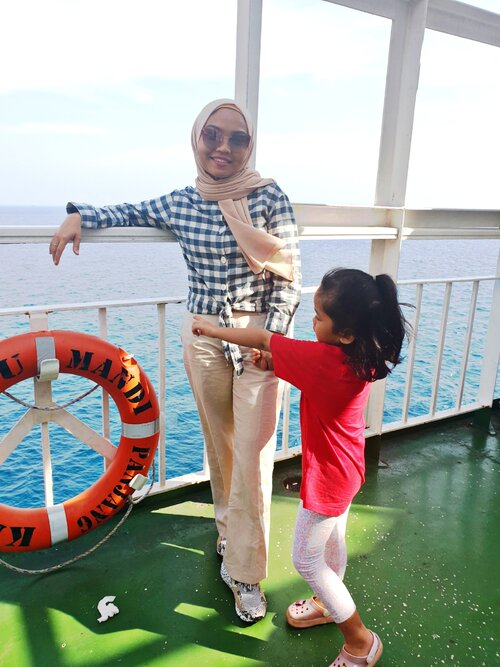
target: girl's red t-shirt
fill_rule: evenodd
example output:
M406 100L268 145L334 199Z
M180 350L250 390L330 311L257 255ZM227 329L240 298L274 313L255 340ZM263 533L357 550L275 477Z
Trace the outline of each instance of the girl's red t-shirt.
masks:
M301 390L300 415L302 446L302 480L300 496L306 509L328 516L338 516L346 510L364 481L364 431L365 427L364 410L369 395L370 383L357 378L352 369L346 362L347 357L340 347L324 343L291 339L278 335L272 335L270 345L273 357L275 374Z

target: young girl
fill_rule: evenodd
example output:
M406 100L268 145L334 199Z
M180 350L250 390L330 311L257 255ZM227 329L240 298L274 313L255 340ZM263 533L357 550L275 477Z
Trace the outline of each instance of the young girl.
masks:
M221 329L195 315L193 323L193 333L271 352L275 374L301 389L302 481L293 552L294 565L318 596L295 602L287 610L287 622L294 627L308 627L319 624L335 622L343 634L346 643L330 667L346 667L376 665L382 653L382 643L379 636L365 627L348 590L342 581L346 566L345 530L350 503L364 481L364 410L372 382L385 377L400 360L400 353L406 330L406 323L398 302L396 286L388 275L371 276L355 269L335 269L326 273L315 295L313 326L317 342L295 340L256 329ZM255 354L255 362L259 363L259 353Z

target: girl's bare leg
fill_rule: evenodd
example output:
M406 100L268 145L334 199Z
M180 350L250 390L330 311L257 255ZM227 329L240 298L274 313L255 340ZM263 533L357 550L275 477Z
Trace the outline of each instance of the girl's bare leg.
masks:
M364 656L368 654L371 648L373 641L373 637L369 630L364 625L357 611L355 611L351 617L337 626L341 631L344 637L345 643L345 650L351 654L357 656Z

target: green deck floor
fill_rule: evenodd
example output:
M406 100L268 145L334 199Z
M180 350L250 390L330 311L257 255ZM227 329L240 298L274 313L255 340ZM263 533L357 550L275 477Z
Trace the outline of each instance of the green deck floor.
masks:
M41 576L18 575L0 567L0 667L32 667L177 666L262 665L277 667L329 665L341 645L341 635L333 625L298 631L287 627L283 612L291 601L308 593L307 587L291 566L290 551L298 495L284 490L283 479L298 473L296 464L277 468L273 503L269 577L264 584L269 603L266 619L252 626L243 626L234 615L231 593L219 578L210 495L205 487L188 494L150 498L136 508L121 529L96 553L63 571ZM348 528L349 563L346 580L365 622L379 633L386 645L380 666L474 667L499 665L498 574L500 560L499 505L496 494L500 439L472 426L470 416L389 436L382 441L381 465L369 468L366 483L352 507ZM11 563L32 568L44 567L90 547L103 535L99 530L72 543L48 551L7 557ZM120 614L99 625L96 603L106 595L115 595ZM500 417L495 411L492 422L500 432Z

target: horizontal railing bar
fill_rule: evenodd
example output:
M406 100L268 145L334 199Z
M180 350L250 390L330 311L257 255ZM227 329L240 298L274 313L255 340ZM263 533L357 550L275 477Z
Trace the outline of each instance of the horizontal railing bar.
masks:
M453 0L429 0L426 18L426 28L447 34L493 45L500 46L500 17L497 13L463 2L457 2ZM328 2L393 20L397 19L400 13L401 4L392 0L327 0ZM406 0L409 5L411 0Z
M293 205L301 238L305 240L323 237L335 239L396 238L401 227L402 237L410 240L414 238L500 238L500 211L495 209L412 209L400 207L371 207L339 206L297 203ZM109 242L115 243L126 242L175 242L175 238L171 232L153 227L128 227L112 227L95 230L82 229L82 239L86 242L94 243ZM25 243L48 243L58 226L0 226L0 244Z
M134 500L138 499L147 493L150 496L159 494L196 484L209 481L209 476L202 472L195 472L167 479L162 486L159 482L155 482L149 491L149 485L146 486L147 490L142 493L134 494Z
M306 227L315 226L329 226L382 227L387 228L396 227L403 214L404 209L400 207L356 206L339 206L323 204L309 204L293 203L292 205L298 225Z
M178 304L186 302L187 297L169 297L167 298L157 297L135 300L123 300L95 302L91 302L68 304L53 304L37 306L31 306L19 307L11 309L0 309L0 316L5 315L19 315L31 313L57 312L119 307L130 307L147 305Z
M473 5L468 2L457 2L453 0L429 0L426 24L426 28L458 37L472 40L495 46L500 46L500 14Z
M380 226L358 225L355 220L338 225L332 220L322 225L316 220L311 225L297 219L300 239L309 240L325 238L338 239L391 239L398 238L398 228L390 226ZM170 232L151 227L112 227L102 229L90 230L82 229L82 243L124 243L141 242L145 243L170 242L176 242L174 235ZM0 226L0 244L44 244L48 245L57 227L28 226L18 227Z
M397 239L399 231L396 227L391 227L349 226L339 227L331 225L319 226L307 226L299 225L299 234L300 240L326 240L330 239L339 240L382 240L386 239L390 240Z
M444 229L451 228L452 230L463 229L500 229L500 211L493 209L452 209L436 208L422 209L404 208L404 226L408 229L423 229L426 227L433 229Z
M424 240L454 240L461 239L465 240L500 239L500 229L487 228L483 229L477 228L473 229L469 228L465 229L453 228L441 229L443 228L422 228L418 229L405 227L402 230L402 236L403 240L411 240L415 241Z
M475 402L461 406L459 410L454 407L446 410L436 410L434 414L429 413L416 417L409 417L406 421L400 420L384 424L382 430L383 434L388 433L429 423L477 411L486 407L490 407L490 404L483 404L479 402ZM368 429L364 432L366 438L377 435L377 433L371 433Z
M490 275L492 276L477 276L445 278L429 279L414 279L398 280L397 282L398 286L420 285L433 284L439 284L463 282L484 281L490 281L499 280L500 276ZM302 287L302 294L309 294L313 293L317 290L318 286Z
M445 278L425 279L422 279L397 280L398 286L412 285L416 285L420 284L424 285L428 284L449 283L480 281L490 281L500 279L500 276L496 276L480 276L458 277Z
M86 243L99 243L108 242L112 243L147 242L176 242L175 236L171 232L153 227L141 227L129 226L127 227L113 227L97 229L82 229L82 240ZM58 230L57 226L0 226L0 243L39 243L48 245L53 235Z

